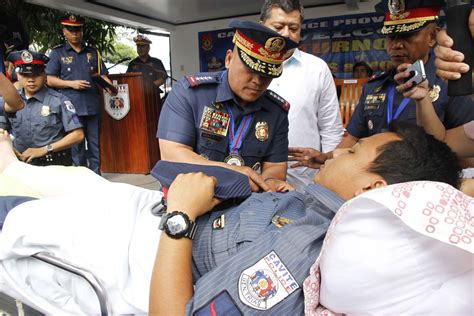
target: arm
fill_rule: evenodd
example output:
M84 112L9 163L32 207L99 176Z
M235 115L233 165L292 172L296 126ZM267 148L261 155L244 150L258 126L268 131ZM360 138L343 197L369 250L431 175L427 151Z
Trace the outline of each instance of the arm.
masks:
M474 140L467 137L464 130L464 126L460 126L455 128L447 130L445 134L444 140L457 155L461 157L474 157ZM467 124L473 124L472 122Z
M325 71L323 72L324 78L320 99L315 101L317 104L318 127L321 139L321 146L322 152L327 152L333 150L339 143L343 134L343 130L341 114L340 112L335 83L327 64L325 64Z
M256 192L261 190L268 191L270 188L265 182L262 176L261 176L249 167L241 166L243 167L229 165L223 162L214 161L206 159L193 151L192 147L179 143L163 139L159 139L159 144L161 152L161 158L164 160L186 163L191 163L205 165L219 166L239 172L249 177L249 179L252 191Z
M51 144L53 148L53 152L60 151L71 147L81 142L84 138L84 133L82 128L74 130L69 133L61 139ZM47 150L46 146L38 148L30 148L26 149L23 153L21 153L19 158L23 161L29 163L35 158L43 157L47 154Z
M50 87L60 89L65 89L69 88L77 90L81 90L86 89L91 87L90 83L86 80L64 80L52 75L47 75L47 85Z
M150 289L149 312L152 315L184 315L186 304L193 295L192 264L192 240L187 238L175 239L170 238L166 233L162 232L153 270ZM170 187L168 194L168 204L167 213L178 210L186 213L193 222L197 217L206 213L220 202L214 198L214 192L217 180L213 177L209 177L201 173L194 173L184 175L182 174L177 177Z
M105 81L111 85L113 85L112 81L109 79L107 75L101 75L101 78L105 80ZM108 93L113 96L114 95L118 94L116 93L115 93L108 88L106 89L107 93Z
M22 109L24 105L23 101L15 87L4 75L3 73L0 73L0 94L3 98L5 102L4 108L7 113L15 112Z

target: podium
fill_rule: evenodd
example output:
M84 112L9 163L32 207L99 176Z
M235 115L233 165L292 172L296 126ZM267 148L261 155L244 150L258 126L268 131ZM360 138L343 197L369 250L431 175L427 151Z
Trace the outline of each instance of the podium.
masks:
M106 103L103 97L101 133L100 137L101 165L101 171L108 173L131 173L148 174L155 164L160 158L159 143L156 137L157 127L161 106L160 90L150 82L143 78L142 73L128 73L111 75L107 76L119 86L119 94ZM128 101L123 92L128 90Z

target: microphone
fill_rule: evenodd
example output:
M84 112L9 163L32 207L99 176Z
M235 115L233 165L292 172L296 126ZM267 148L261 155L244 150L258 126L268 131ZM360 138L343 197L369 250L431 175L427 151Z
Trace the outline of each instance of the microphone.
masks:
M119 61L110 67L107 68L108 70L126 61L131 60L131 58L130 57L126 57L119 60Z
M472 71L473 63L473 43L468 24L469 16L472 8L470 4L462 0L447 0L447 12L446 16L447 26L447 34L454 40L453 49L459 51L464 54L465 57L464 62L468 64ZM472 95L472 75L470 70L469 72L462 74L460 79L456 80L448 80L448 95L453 96Z

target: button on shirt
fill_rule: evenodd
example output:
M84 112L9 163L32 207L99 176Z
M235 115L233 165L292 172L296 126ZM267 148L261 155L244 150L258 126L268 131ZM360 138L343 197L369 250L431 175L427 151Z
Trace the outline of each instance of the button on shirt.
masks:
M163 107L158 126L157 138L164 139L187 145L193 148L194 152L201 154L213 161L223 161L229 154L229 130L226 137L210 137L203 135L200 126L204 108L211 107L226 114L231 109L237 127L246 114L253 114L253 119L243 141L240 153L247 166L252 167L258 162L286 162L288 157L288 115L266 94L262 95L259 99L249 104L244 109L240 107L228 83L227 71L220 72L197 74L195 78L204 78L212 83L202 83L195 87L191 87L187 79L183 78L174 86ZM268 139L261 141L256 137L256 124L263 121L268 127Z
M392 71L368 82L363 89L358 105L347 126L347 131L355 137L360 138L367 137L388 130L387 114L388 94L389 87L398 85L394 79L397 70ZM436 76L436 69L434 64L435 54L430 54L429 62L424 66L432 95L433 105L436 112L447 129L456 127L474 119L474 103L470 96L450 97L447 94L447 84L440 78ZM410 100L405 108L398 118L398 120L416 124L416 104L414 100ZM395 90L392 115L394 116L399 106L404 98L403 95Z
M207 214L197 219L198 228L193 245L193 275L196 282L194 297L188 304L188 312L199 310L225 289L243 314L249 314L258 311L241 302L239 298L239 279L243 271L256 263L270 252L275 252L298 283L300 288L267 312L275 315L302 314L304 302L302 291L302 283L309 274L309 270L319 254L326 230L335 213L345 201L331 191L316 184L309 184L304 194L296 191L288 193L255 193L240 205ZM225 226L220 229L213 228L213 224L222 214L225 218ZM284 218L283 223L279 228L275 223L275 218Z
M13 144L18 151L22 152L29 148L39 148L55 142L63 138L68 132L82 127L77 116L74 112L74 107L70 101L64 96L48 87L44 87L33 96L27 100L22 90L20 94L25 101L25 107L14 113L5 113L10 122L12 129L12 133L15 137ZM1 106L0 115L5 112L4 105Z
M162 78L165 78L167 74L164 65L160 59L154 58L149 56L145 62L144 62L138 57L132 60L129 65L127 69L127 73L132 72L139 72L143 73L146 78L151 81L155 81Z
M291 57L283 63L283 74L278 78L273 79L269 87L288 101L291 105L288 115L289 123L289 147L310 147L323 152L332 151L339 143L343 134L343 129L336 89L332 75L326 63L319 58L296 49ZM299 190L303 190L306 185L312 183L316 169L300 167L298 168L288 168L288 181Z
M101 110L101 94L98 88L92 81L91 75L98 72L98 67L101 67L100 72L101 75L106 75L108 72L103 62L98 63L98 53L96 49L84 45L78 54L71 46L68 42L53 49L49 56L50 59L46 66L46 74L58 77L63 80L87 80L91 85L91 87L83 90L67 89L60 89L61 92L74 103L78 116L93 115L100 114Z

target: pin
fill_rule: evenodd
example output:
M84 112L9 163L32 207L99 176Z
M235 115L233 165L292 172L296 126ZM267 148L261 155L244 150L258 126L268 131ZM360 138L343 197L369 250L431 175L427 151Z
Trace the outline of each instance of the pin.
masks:
M428 93L431 100L433 102L437 101L439 98L440 93L441 89L439 85L433 85L433 86L429 91Z
M277 215L276 215L272 218L272 222L276 227L281 228L289 224L292 224L293 222L293 221L287 218L282 217Z
M43 105L41 109L41 115L44 116L48 116L50 113L50 107L46 105Z
M268 139L269 135L269 130L267 122L257 122L255 128L255 135L258 140L262 142L266 141Z
M214 220L212 226L213 229L223 229L225 226L225 216L223 213L222 215Z
M372 120L369 120L368 122L368 126L369 130L372 130L374 126Z
M240 155L236 154L229 154L224 160L224 162L230 165L239 166L244 166L245 164L244 160L243 159Z

